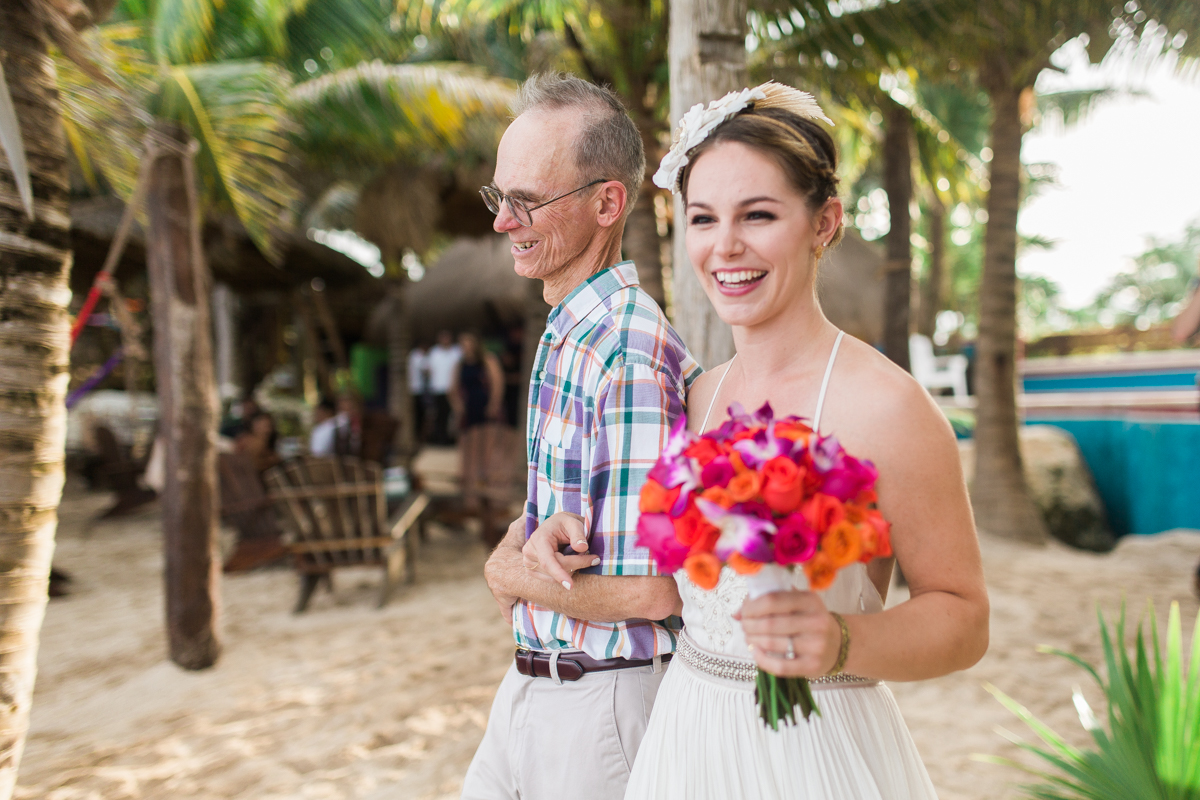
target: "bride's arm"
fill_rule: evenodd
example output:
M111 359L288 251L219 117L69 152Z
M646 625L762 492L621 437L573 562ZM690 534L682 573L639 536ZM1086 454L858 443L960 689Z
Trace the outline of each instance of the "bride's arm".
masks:
M845 673L896 681L928 679L973 666L987 650L989 609L977 538L955 439L948 423L926 392L909 379L869 394L877 404L880 397L891 397L891 410L861 409L865 426L842 438L850 452L871 458L880 471L878 488L880 509L892 525L892 547L910 588L910 600L881 613L845 616L851 639ZM763 668L776 674L818 676L830 670L837 658L841 639L839 626L814 592L773 594L745 604L741 615L748 642L756 647L756 659ZM771 655L787 651L787 637L792 635L797 659L787 660ZM840 416L852 416L849 407Z

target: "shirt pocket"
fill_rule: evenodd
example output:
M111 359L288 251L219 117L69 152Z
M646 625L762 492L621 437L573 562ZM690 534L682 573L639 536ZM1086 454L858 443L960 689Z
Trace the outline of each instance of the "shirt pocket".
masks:
M581 488L583 453L583 431L580 422L581 414L569 413L563 416L555 415L548 419L544 428L540 445L542 456L539 470L556 490L565 490L569 494L578 495Z

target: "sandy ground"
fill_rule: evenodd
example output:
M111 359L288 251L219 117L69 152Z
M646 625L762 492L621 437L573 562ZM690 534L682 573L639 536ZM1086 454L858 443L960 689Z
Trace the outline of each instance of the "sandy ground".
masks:
M492 695L511 657L511 640L480 575L485 554L476 537L435 527L421 557L417 584L398 593L386 609L374 609L377 571L338 573L334 594L319 592L305 615L291 615L297 578L284 568L228 577L222 582L224 654L216 668L189 674L167 661L162 619L161 546L156 507L121 521L91 523L109 498L71 488L63 505L56 564L76 578L71 596L50 602L43 631L32 723L16 796L22 800L122 800L126 798L454 798L483 729ZM1036 644L1054 644L1094 661L1100 657L1095 606L1116 612L1124 596L1136 614L1151 597L1163 618L1170 599L1180 600L1188 627L1198 609L1189 587L1200 549L1200 533L1178 532L1151 537L1130 537L1108 556L1080 553L1058 546L1036 549L984 537L983 547L992 603L992 645L986 658L972 670L925 683L891 685L943 800L1013 798L1021 773L972 759L973 753L1015 755L996 727L1027 734L981 686L988 681L1008 692L1061 732L1080 743L1086 740L1069 699L1072 685L1082 685L1099 714L1097 695L1082 672L1059 658L1035 653Z

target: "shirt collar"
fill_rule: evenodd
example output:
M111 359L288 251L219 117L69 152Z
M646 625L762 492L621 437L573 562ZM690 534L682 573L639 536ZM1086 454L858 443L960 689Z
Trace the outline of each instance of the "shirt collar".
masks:
M623 289L640 285L634 261L626 260L598 272L576 288L550 312L547 322L547 331L550 335L551 344L562 340L583 319L594 309L608 298Z

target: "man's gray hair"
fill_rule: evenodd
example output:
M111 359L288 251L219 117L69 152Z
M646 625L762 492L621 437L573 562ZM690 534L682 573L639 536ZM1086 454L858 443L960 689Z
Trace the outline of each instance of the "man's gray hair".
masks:
M645 177L645 155L643 143L637 128L618 96L611 90L570 75L548 72L533 75L522 84L513 108L515 117L530 111L578 108L583 116L582 132L574 148L574 160L581 180L609 179L622 181L627 193L626 214L634 206Z

